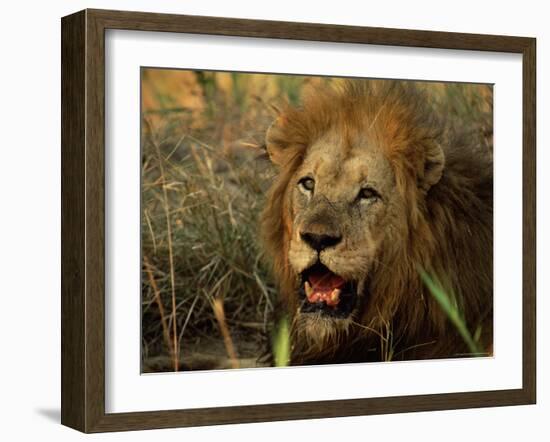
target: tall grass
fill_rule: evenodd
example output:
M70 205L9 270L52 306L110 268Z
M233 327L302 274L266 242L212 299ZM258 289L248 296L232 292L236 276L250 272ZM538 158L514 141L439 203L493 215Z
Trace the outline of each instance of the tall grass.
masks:
M143 254L150 262L144 262L143 294L143 334L147 352L160 353L157 334L161 331L166 337L162 317L168 316L173 357L179 362L181 346L183 364L189 355L179 339L178 330L183 331L182 340L211 339L219 321L213 313L211 299L223 299L226 322L230 327L241 328L251 323L267 331L269 316L272 310L275 292L261 255L256 228L264 193L261 182L269 182L270 173L269 164L257 166L253 157L239 166L232 159L219 154L216 150L191 136L170 155L169 145L174 148L168 140L161 143L166 154L154 156L147 153L153 143L144 145L146 156L143 171L143 198L142 243ZM160 305L170 306L170 314L166 315ZM173 363L174 370L180 363ZM184 320L187 329L183 333Z
M236 107L211 82L208 90L210 107L204 108L200 116L178 112L177 100L163 99L160 103L169 103L170 109L165 113L152 113L145 109L142 139L142 254L144 258L142 285L142 345L145 370L173 370L197 367L196 359L221 351L217 343L223 343L230 366L238 366L238 358L258 356L263 352L270 332L275 293L258 240L258 216L264 201L266 190L274 173L269 162L259 157L261 152L244 146L251 138L250 126L255 122L260 139L271 120L268 109L260 111L256 107L243 114L252 99L244 94L241 98L242 106ZM243 138L234 138L230 132L235 129L236 122L243 127ZM158 362L165 354L167 362Z

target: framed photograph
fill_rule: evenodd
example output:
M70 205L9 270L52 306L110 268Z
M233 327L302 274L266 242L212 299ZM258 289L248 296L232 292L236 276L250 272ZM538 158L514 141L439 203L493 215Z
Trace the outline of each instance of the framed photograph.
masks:
M97 432L530 404L536 401L535 248L535 109L536 44L533 38L96 10L87 10L62 18L62 423L84 432Z

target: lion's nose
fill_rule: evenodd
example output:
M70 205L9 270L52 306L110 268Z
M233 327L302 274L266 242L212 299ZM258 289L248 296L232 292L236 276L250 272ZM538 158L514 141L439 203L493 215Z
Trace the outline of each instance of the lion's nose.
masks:
M311 247L315 250L319 252L329 247L332 247L336 245L341 241L342 237L341 235L321 234L314 233L310 232L301 232L300 235L303 241L307 243Z

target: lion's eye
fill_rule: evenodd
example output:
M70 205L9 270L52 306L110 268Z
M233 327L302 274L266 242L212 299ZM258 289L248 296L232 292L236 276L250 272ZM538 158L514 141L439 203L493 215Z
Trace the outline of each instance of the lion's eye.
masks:
M370 200L379 198L380 196L376 190L370 187L365 187L360 190L358 197L360 199L366 199Z
M304 177L306 178L302 178L299 182L299 186L304 190L307 192L311 192L314 190L315 182L312 178L308 177Z

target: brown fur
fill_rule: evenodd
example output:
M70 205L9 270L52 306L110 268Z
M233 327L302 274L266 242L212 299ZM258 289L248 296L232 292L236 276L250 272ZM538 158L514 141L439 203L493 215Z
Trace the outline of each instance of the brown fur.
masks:
M448 357L466 354L468 350L455 328L422 282L419 273L419 268L436 277L460 308L472 333L480 326L482 331L481 344L488 350L492 343L492 158L476 140L459 133L433 112L424 93L411 82L355 80L336 87L317 88L304 96L300 107L285 106L267 134L267 148L272 160L279 168L279 174L270 191L262 219L262 227L266 248L273 261L273 270L280 286L281 299L293 321L293 363L327 363L357 361ZM349 321L340 321L336 326L320 317L313 321L298 313L298 274L288 258L300 216L293 195L297 174L314 145L324 142L329 150L336 143L343 158L360 144L377 147L391 168L390 177L396 201L393 208L397 215L385 215L384 222L373 230L363 248L372 247L365 282L365 299ZM332 139L322 141L330 132ZM365 147L365 156L373 149Z

